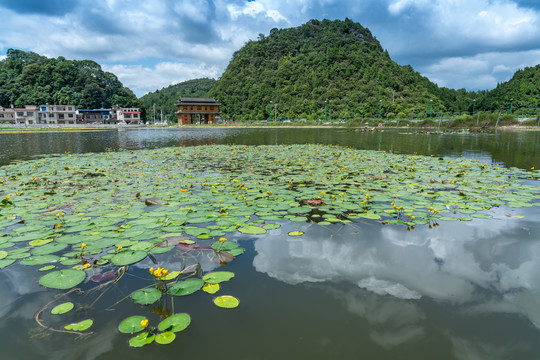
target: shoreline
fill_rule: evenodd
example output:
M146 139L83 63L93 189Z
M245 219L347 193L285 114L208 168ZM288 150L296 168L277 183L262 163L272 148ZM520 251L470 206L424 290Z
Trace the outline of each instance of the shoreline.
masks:
M44 124L21 125L5 124L0 124L0 132L48 131L83 131L118 130L141 129L170 129L177 128L181 130L231 129L304 129L348 129L354 131L375 131L396 129L407 130L405 129L428 131L449 131L454 132L467 130L472 131L522 130L535 130L540 131L540 126L505 125L496 127L492 126L483 128L477 127L444 127L444 128L420 126L384 126L370 127L339 125L334 124L320 125L272 125L230 124L209 124L187 125L154 126L140 125L82 125Z

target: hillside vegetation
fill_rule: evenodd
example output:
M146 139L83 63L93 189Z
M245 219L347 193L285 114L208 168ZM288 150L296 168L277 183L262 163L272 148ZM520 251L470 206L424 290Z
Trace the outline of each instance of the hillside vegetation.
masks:
M320 118L324 116L325 102L333 117L350 118L379 115L379 111L387 117L417 113L429 112L431 104L435 111L467 111L475 94L466 92L440 88L413 70L411 66L401 66L394 62L369 30L347 18L343 21L313 20L297 28L273 29L268 36L260 34L257 41L250 41L235 53L225 72L212 89L210 95L217 98L223 105L224 116L259 119L270 117L270 100L276 105L279 116L290 118Z
M200 79L195 79L173 85L167 87L145 95L140 98L142 105L146 110L148 119L153 118L153 110L155 104L155 115L157 120L160 116L162 109L163 111L164 119L170 122L177 120L176 109L176 104L178 103L179 97L207 97L209 91L215 84L216 80L207 78L202 78Z
M90 60L72 61L61 57L55 58L48 58L31 52L9 49L6 58L0 62L0 106L7 107L11 105L22 107L26 105L55 104L74 105L78 108L108 108L117 104L124 107L140 107L140 102L131 90L123 86L114 74L103 71L98 63Z

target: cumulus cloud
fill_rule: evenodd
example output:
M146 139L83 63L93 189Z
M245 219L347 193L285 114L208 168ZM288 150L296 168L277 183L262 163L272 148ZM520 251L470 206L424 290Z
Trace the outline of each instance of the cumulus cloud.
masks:
M129 87L137 94L141 95L174 84L192 79L205 77L212 78L218 77L219 73L219 69L215 66L208 66L204 64L192 64L169 62L157 63L154 67L145 67L141 65L106 65L102 67L105 71L114 73L120 80L124 84L131 84Z

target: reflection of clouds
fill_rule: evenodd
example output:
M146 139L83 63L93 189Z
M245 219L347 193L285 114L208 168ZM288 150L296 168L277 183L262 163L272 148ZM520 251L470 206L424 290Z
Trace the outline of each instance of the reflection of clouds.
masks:
M373 341L381 346L388 348L394 347L404 343L417 341L425 336L425 332L420 323L425 317L424 313L416 305L390 297L380 297L364 290L352 288L347 291L339 290L331 286L326 289L340 301L344 303L344 307L352 313L366 319L370 326L370 336Z
M348 282L377 294L403 299L416 299L422 297L464 305L471 311L520 313L540 327L540 284L536 279L540 271L540 243L530 238L523 238L522 220L498 215L495 219L477 220L470 222L444 222L435 231L422 226L409 233L399 226L362 226L357 234L351 232L359 229L345 226L332 236L320 228L314 227L307 228L303 237L295 238L285 236L260 238L255 241L256 256L253 263L256 270L287 283L294 284L306 282ZM528 218L538 218L540 211L530 208ZM283 227L282 233L293 230L294 224Z
M453 348L453 354L457 359L468 360L483 360L487 359L494 360L513 358L513 355L520 350L526 349L527 347L522 345L505 343L504 345L499 345L489 344L476 340L469 340L455 337L451 337L451 341Z

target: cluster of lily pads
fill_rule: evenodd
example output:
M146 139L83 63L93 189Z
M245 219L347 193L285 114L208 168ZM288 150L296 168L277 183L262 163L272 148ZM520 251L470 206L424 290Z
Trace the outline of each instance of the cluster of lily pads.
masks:
M343 225L361 218L386 224L400 224L409 229L419 225L435 225L441 221L467 221L473 218L491 218L490 209L500 206L515 207L540 206L540 186L524 180L539 178L539 170L509 169L473 159L406 155L322 145L245 146L227 145L207 145L194 147L176 147L163 149L63 155L19 162L0 168L0 269L14 264L39 266L38 270L46 273L38 281L44 287L66 290L79 286L91 276L114 282L132 265L150 257L153 261L162 254L170 252L208 252L217 263L226 264L245 251L236 242L222 237L238 234L262 235L288 221L325 226ZM199 269L183 269L152 271L153 285L134 292L131 297L137 303L148 306L168 295L186 295L202 289L207 292L215 291L219 282L228 280L232 273L220 272L201 274ZM148 324L145 317L128 318L121 323L120 332L142 332L130 342L133 347L154 341L164 343L174 340L174 335L187 321L185 315L171 314L155 328ZM214 299L217 306L235 307L239 301L230 295ZM73 323L70 329L87 329L92 323ZM302 236L300 225L298 230L290 232L288 236ZM212 246L204 246L203 241L209 241Z

